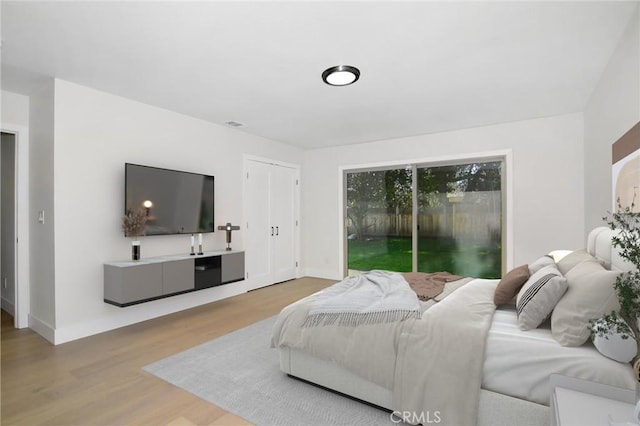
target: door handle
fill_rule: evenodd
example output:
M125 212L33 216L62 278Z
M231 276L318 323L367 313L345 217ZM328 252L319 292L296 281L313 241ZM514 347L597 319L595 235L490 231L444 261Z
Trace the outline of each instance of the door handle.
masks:
M274 228L275 227L271 226L271 236L274 236Z
M280 235L279 234L279 228L280 227L276 226L276 236Z

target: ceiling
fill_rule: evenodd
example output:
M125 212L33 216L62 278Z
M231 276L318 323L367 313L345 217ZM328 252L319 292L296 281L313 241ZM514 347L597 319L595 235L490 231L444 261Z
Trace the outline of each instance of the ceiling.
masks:
M27 95L45 79L55 77L219 124L234 121L244 124L239 130L307 149L402 137L582 111L597 83L638 3L617 1L557 2L434 1L416 2L273 2L269 1L131 2L14 2L4 0L1 5L2 89ZM340 64L355 65L362 73L355 85L330 88L320 80L323 69Z

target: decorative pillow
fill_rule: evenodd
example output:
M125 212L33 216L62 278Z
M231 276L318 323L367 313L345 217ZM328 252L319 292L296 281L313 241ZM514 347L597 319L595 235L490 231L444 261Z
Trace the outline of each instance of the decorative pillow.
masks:
M517 296L516 305L518 317L518 325L521 330L529 330L537 328L551 313L554 307L567 289L567 281L553 264L542 268L530 277L520 290Z
M556 264L565 257L569 254L573 252L572 250L554 250L549 253L548 256L551 256Z
M546 255L541 257L532 263L529 264L528 267L530 275L534 274L544 267L547 266L551 265L555 265L555 263L552 257L548 255Z
M511 301L517 294L520 289L530 276L528 265L522 265L515 268L510 271L501 279L496 288L494 294L494 304L497 305L505 304Z
M576 250L562 258L557 264L558 270L565 276L572 268L581 263L585 261L592 260L597 261L597 259L588 253L585 249L580 250Z
M551 318L552 335L557 342L564 346L580 346L588 340L590 335L589 321L598 319L607 314L620 309L614 286L618 272L606 270L596 259L584 261L573 267L566 275L568 286L567 291L554 308Z

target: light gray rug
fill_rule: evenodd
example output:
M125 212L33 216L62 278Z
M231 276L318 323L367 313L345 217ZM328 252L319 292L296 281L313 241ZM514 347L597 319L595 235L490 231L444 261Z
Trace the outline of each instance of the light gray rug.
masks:
M348 398L289 377L280 371L277 351L269 346L271 331L276 317L272 317L147 366L143 369L160 378L257 425L393 425L389 413Z

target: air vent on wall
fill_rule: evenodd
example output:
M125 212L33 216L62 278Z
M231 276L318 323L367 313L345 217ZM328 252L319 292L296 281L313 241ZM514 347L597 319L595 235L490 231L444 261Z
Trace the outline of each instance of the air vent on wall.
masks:
M244 124L234 121L226 121L225 124L232 127L242 127L243 125Z

